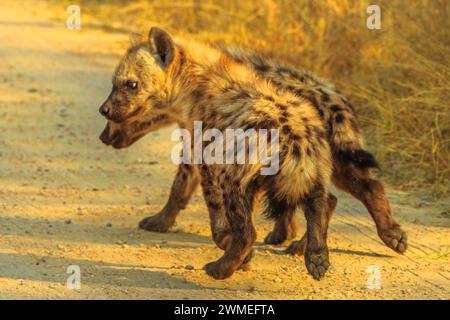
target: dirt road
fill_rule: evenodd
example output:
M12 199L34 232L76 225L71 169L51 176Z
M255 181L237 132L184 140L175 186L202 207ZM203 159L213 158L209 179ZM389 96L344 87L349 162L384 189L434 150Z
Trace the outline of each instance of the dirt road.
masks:
M283 254L284 246L264 246L261 241L271 228L271 224L259 217L257 221L258 241L252 271L236 273L230 280L216 281L206 276L202 269L204 264L218 258L222 253L211 242L206 209L198 192L171 233L162 234L146 232L137 229L137 223L144 217L157 212L165 202L177 166L170 162L171 127L150 135L127 150L117 151L102 145L98 138L104 122L97 113L98 106L109 92L113 67L128 41L127 34L109 33L85 25L78 32L65 28L65 8L61 8L61 21L49 20L44 6L39 2L32 4L0 3L0 295L1 299L25 298L30 299L209 299L214 298L237 299L367 299L417 299L450 299L450 220L447 214L427 203L418 208L418 199L409 199L408 194L388 189L394 212L409 234L410 248L404 256L399 256L383 245L377 236L371 219L360 203L340 193L337 211L332 221L329 239L332 267L326 277L318 283L307 274L302 257L292 257ZM81 268L81 290L71 290L66 287L67 269L72 264ZM367 281L371 279L370 266L379 267L381 289L374 290L367 288Z

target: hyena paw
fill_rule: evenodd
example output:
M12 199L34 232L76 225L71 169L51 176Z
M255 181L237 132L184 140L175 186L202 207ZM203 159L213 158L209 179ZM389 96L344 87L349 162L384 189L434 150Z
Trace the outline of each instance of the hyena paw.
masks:
M288 254L295 255L300 255L300 256L305 254L307 245L306 237L303 237L301 240L293 241L287 248L285 252Z
M305 256L305 262L308 272L312 275L314 279L318 280L322 278L325 274L330 265L329 263L329 259L327 250L321 250L315 252L309 253L307 252Z
M407 249L407 234L403 231L399 225L395 225L389 229L382 229L378 231L380 237L385 244L390 248L399 253L403 254Z
M286 234L283 234L279 232L272 231L265 237L264 242L266 244L270 244L275 245L282 244L285 240L286 242L287 238Z
M212 277L217 280L220 280L228 278L233 275L233 274L235 270L231 266L229 263L225 263L222 259L219 259L219 260L209 263L204 266L204 269L208 275Z
M270 244L275 245L281 244L286 241L295 238L296 234L295 230L291 230L287 232L273 231L268 234L264 240L265 245L266 244Z
M139 224L139 228L140 228L147 231L158 232L167 232L169 229L173 224L173 222L164 217L157 214L157 215L149 217L144 218Z

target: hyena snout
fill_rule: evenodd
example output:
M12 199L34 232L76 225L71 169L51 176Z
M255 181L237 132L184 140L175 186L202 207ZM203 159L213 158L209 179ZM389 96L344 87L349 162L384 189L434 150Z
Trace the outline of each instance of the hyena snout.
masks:
M114 89L108 96L99 109L99 113L107 119L110 120L114 120L112 119L114 116L114 104L115 102Z
M103 116L107 118L110 113L110 108L108 104L106 103L104 103L99 109L99 113Z

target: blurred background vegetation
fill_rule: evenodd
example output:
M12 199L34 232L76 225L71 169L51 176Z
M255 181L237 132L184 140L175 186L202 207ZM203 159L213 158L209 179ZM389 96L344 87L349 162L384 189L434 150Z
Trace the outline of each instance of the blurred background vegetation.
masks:
M158 25L177 35L190 34L201 40L241 45L276 55L331 81L350 98L357 111L359 120L364 130L368 149L374 152L382 165L382 170L377 174L391 184L401 188L424 190L436 198L448 197L450 168L449 154L450 136L450 24L449 16L450 2L446 0L353 1L349 0L262 0L256 1L246 0L120 1L80 0L82 15L82 28L97 27L113 31L147 33L150 26ZM381 7L382 21L382 30L368 30L366 26L366 8L371 4L377 4Z

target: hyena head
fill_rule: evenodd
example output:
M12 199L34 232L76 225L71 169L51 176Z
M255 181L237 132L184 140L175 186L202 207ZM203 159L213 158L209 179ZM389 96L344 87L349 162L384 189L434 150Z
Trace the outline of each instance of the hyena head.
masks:
M101 141L116 148L123 148L129 146L147 133L169 123L169 117L165 114L169 111L166 107L169 97L168 83L170 69L175 56L175 45L168 33L158 28L152 28L149 34L148 41L132 45L121 60L114 73L112 82L113 86L110 94L98 111L108 120L107 124L100 137Z

